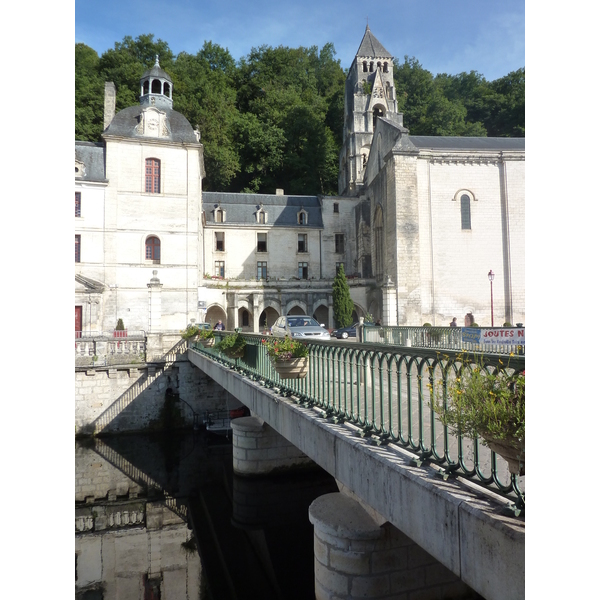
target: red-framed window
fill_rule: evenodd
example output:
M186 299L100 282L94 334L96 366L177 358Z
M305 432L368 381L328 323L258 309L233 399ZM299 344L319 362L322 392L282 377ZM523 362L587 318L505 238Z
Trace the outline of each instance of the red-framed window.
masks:
M146 255L146 260L152 260L156 262L160 261L160 240L155 236L151 236L146 239L145 249Z
M79 263L80 261L81 263L80 257L81 241L81 237L78 233L75 236L75 262Z
M81 217L81 193L79 192L75 192L75 217Z
M145 162L145 193L160 193L160 160L153 158L147 158Z

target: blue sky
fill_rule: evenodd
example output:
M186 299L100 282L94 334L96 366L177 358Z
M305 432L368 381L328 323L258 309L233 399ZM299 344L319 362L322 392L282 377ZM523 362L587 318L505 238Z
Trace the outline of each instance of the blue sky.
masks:
M525 65L525 0L488 1L484 0L391 0L380 10L357 0L304 1L276 0L257 0L250 2L234 0L75 0L75 41L85 43L101 54L128 35L134 37L149 33L167 42L175 54L183 51L195 54L207 40L227 48L235 59L247 55L253 47L264 45L292 47L322 45L332 42L343 67L348 69L356 53L368 22L372 32L392 55L402 60L405 55L414 56L427 69L435 74L442 72L452 74L475 70L491 81Z

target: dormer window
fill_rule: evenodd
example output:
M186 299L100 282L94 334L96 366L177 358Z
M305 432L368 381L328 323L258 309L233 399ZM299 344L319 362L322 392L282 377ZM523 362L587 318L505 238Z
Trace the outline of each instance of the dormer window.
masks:
M263 206L261 203L261 205L257 207L256 217L257 223L261 224L265 224L267 221L267 214L265 210L264 211Z
M307 225L308 223L308 214L306 210L303 209L298 212L298 224L301 225Z
M214 221L217 223L221 223L225 222L225 212L221 207L220 205L219 205L215 207L214 214Z

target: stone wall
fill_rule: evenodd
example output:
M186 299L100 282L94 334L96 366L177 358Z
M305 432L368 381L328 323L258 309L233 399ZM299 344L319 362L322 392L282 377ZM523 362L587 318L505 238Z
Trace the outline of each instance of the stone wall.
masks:
M239 402L235 400L220 386L186 360L178 360L174 362L156 363L151 365L110 367L95 369L75 369L75 417L76 435L107 433L120 433L163 428L165 400L169 387L181 400L174 402L175 419L186 426L194 426L194 413L201 421L205 411L225 410L228 400L237 406Z

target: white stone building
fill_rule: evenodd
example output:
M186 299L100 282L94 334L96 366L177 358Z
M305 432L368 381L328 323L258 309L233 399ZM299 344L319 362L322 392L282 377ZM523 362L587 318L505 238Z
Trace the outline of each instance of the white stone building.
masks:
M202 192L203 150L199 137L182 115L172 110L172 82L157 63L141 80L140 104L114 114L114 86L106 84L104 144L76 142L76 238L76 331L111 331L120 317L131 330L164 331L183 329L191 320L224 321L227 327L261 332L283 314L310 314L330 328L334 327L331 290L337 267L343 263L355 305L355 319L369 313L387 325L444 325L471 312L479 325L491 325L491 287L487 274L493 270L494 325L524 322L524 139L411 136L397 108L392 57L367 28L346 81L344 140L340 156L339 197L289 196L279 189L272 195Z

